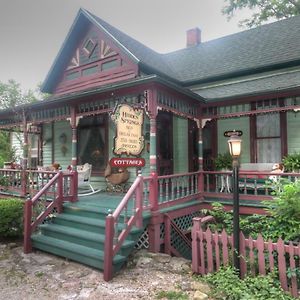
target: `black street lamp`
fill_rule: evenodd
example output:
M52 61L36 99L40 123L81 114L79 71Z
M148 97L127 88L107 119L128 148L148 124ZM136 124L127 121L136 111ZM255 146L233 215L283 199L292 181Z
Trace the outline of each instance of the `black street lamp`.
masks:
M228 141L229 151L232 157L233 177L233 245L234 249L233 254L233 262L236 269L240 274L240 265L239 261L240 251L240 236L239 213L239 162L238 160L240 156L241 150L241 145L242 139L239 137L243 135L242 131L238 131L232 130L234 131L226 131L223 136L229 137Z

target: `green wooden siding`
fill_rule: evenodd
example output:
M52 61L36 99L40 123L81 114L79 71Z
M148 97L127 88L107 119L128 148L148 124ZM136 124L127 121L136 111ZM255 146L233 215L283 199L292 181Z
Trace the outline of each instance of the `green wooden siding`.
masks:
M43 135L42 139L43 141L42 158L43 166L48 166L52 164L52 146L53 140L52 129L52 125L51 123L47 123L43 125Z
M300 136L299 132L300 122L300 113L288 112L287 115L287 139L288 153L300 152Z
M174 150L173 157L173 163L174 173L178 173L187 172L188 170L188 120L179 117L173 116L173 152Z
M55 122L54 125L54 133L55 131L54 140L54 161L59 163L64 171L67 167L67 166L71 164L72 154L72 133L70 123L67 121L63 121L61 122ZM66 138L65 138L64 142L62 138L62 137L64 134Z
M53 131L52 133L52 124L44 124L43 127L43 166L50 166L54 162L58 162L64 171L67 167L67 166L71 164L71 147L72 143L71 138L71 129L69 121L61 121L56 123L55 121ZM60 138L62 134L66 135L65 143L62 143L62 139ZM52 155L52 149L54 149L54 153ZM54 158L52 162L52 157Z
M243 118L226 119L222 120L218 120L218 153L224 153L228 151L228 138L224 137L224 132L228 130L241 130L243 131L242 142L242 148L241 163L245 163L250 162L250 126L249 117L241 117Z

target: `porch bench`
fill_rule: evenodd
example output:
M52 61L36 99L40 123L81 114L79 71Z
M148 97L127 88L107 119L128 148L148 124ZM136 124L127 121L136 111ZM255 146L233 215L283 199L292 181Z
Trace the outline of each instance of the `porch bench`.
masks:
M266 179L267 181L269 176L256 174L256 173L263 172L268 173L272 171L273 163L245 163L240 165L240 172L246 172L249 174L245 175L240 175L239 182L239 189L245 192L251 191L266 190ZM250 173L255 173L253 174Z

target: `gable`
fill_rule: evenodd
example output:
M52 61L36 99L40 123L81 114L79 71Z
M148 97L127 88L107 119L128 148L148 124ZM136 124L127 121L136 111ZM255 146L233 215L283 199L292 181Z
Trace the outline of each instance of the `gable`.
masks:
M106 33L101 31L102 30L91 23L87 30L81 34L81 37L78 37L77 42L71 51L69 51L70 55L65 58L65 66L61 73L60 78L54 89L54 94L64 94L87 89L92 87L105 85L125 80L136 77L138 72L137 65L120 50Z

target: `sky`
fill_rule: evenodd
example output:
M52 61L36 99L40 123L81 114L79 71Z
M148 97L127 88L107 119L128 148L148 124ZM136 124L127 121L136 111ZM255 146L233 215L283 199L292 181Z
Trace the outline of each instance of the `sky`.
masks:
M207 41L244 30L237 25L240 20L250 15L249 11L240 12L230 21L220 12L226 2L222 0L0 0L0 81L6 83L9 79L13 79L20 83L23 90L34 89L44 80L80 8L84 8L101 18L120 30L160 53L171 52L185 47L187 30L198 26L202 32L202 41Z

